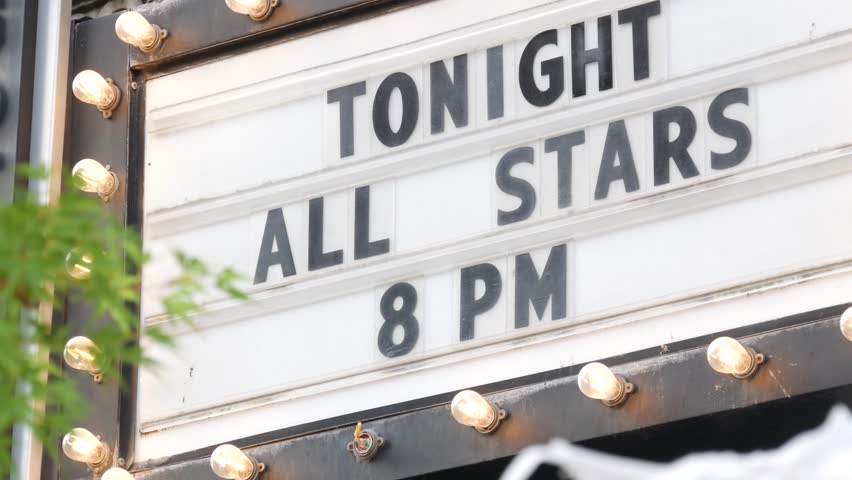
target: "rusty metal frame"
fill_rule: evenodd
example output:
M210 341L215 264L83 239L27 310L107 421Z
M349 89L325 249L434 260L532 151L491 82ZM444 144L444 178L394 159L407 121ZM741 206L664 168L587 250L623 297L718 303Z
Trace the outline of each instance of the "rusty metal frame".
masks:
M512 456L525 446L557 435L572 440L586 440L801 394L852 384L852 346L840 335L836 321L847 305L841 305L725 332L759 348L773 360L746 381L720 376L708 367L703 352L712 337L702 337L667 346L667 350L651 349L602 360L615 368L630 366L629 380L640 387L625 404L613 409L582 396L573 380L581 365L477 387L511 415L498 430L487 437L457 424L448 413L452 392L231 441L267 465L264 479L307 478L402 478ZM110 163L121 184L106 207L130 228L141 230L143 216L145 87L147 79L283 40L430 0L285 0L265 21L255 21L229 11L222 0L174 0L145 5L139 10L152 22L171 32L168 39L154 52L145 52L120 43L113 32L116 15L78 22L74 27L70 76L88 67L112 78L124 95L109 121L103 119L97 108L69 99L64 165L68 168L81 158L94 158ZM100 434L122 464L134 471L137 479L163 480L177 478L191 480L211 478L208 457L216 445L172 457L138 463L133 461L137 370L125 365L122 374L129 388L123 390L117 385L95 385L86 372L69 371L95 414L80 423ZM356 462L345 447L351 438L351 427L359 420L369 421L369 427L381 433L387 443L372 462ZM70 299L57 320L69 325L76 335L92 313L87 305ZM85 466L62 460L53 478L88 478Z

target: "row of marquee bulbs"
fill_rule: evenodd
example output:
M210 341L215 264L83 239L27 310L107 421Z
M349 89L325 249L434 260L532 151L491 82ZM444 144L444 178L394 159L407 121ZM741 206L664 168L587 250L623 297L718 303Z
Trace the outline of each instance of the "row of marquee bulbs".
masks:
M729 337L720 337L711 342L707 350L707 361L715 371L743 379L752 376L764 361L764 355ZM599 400L608 406L616 406L624 403L634 387L621 376L615 374L605 365L596 362L585 365L577 376L578 387L585 396ZM496 430L507 413L472 390L463 390L454 397L451 404L451 414L458 423L475 428L480 433L487 434ZM214 473L223 479L242 480L256 479L265 468L264 464L249 456L233 445L225 444L216 448L211 456L211 467ZM109 462L109 449L95 435L83 428L75 428L64 437L62 446L66 455L73 460L85 463L97 471ZM100 349L87 337L73 337L65 346L64 359L70 367L88 372L98 378L101 372L97 360ZM840 322L841 333L852 342L852 307L842 314ZM111 468L104 473L102 480L133 480L133 476L122 468Z
M157 25L151 23L143 16L137 12L129 11L119 16L115 25L115 31L118 37L124 42L146 52L151 52L159 47L168 34L166 30ZM263 20L269 17L274 9L278 4L278 0L225 0L227 7L234 12L247 15L254 20Z
M157 49L168 35L166 30L155 24L150 23L143 15L133 11L128 11L119 16L115 25L115 31L120 40L145 52L150 52ZM278 4L278 0L225 0L227 7L237 13L247 15L252 19L259 21L268 18Z
M96 106L107 119L111 118L113 112L119 105L121 98L121 92L111 79L107 78L92 70L85 70L76 75L72 83L72 91L79 100ZM152 52L160 47L168 35L167 31L158 25L150 23L143 15L133 11L129 11L120 15L116 21L115 30L119 39L126 43L136 47L145 52ZM267 18L278 4L278 0L225 0L226 5L234 12L247 15L254 20L263 20Z

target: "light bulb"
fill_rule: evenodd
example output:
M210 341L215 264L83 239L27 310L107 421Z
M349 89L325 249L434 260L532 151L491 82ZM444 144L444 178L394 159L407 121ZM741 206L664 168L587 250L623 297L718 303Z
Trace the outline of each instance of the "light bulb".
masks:
M623 385L608 367L600 363L589 363L581 369L578 375L578 385L583 394L591 398L606 401L612 401L618 398L622 393Z
M762 354L757 354L752 350L745 347L736 340L729 337L719 337L712 342L708 348L707 353L707 358L711 367L718 372L733 375L739 378L745 378L751 376L756 370L758 365L763 362L764 358Z
M82 254L75 250L66 255L66 272L73 278L79 280L84 280L90 277L93 258L90 254Z
M82 191L98 193L103 198L107 199L118 188L118 181L116 176L106 168L98 162L92 159L84 159L75 164L72 170L72 176L79 178L83 182L80 187Z
M101 352L99 348L93 341L86 337L82 336L78 336L72 338L66 343L63 354L65 361L70 367L75 369L89 372L93 374L100 373L101 369L97 366L97 360L98 356Z
M506 417L506 412L485 400L481 395L474 391L470 390L464 390L455 395L451 404L451 413L455 420L464 425L473 427L481 433L489 433L493 431L498 427L501 420Z
M244 480L255 478L259 470L258 465L255 461L233 445L225 444L216 448L212 454L210 461L213 472L218 476L225 479Z
M90 70L85 70L76 75L72 84L72 89L75 96L83 102L98 106L100 108L108 108L116 99L115 92L111 85L97 72Z
M841 331L844 336L847 340L852 341L852 308L848 308L841 316L840 325Z
M134 476L125 470L121 468L111 468L105 472L101 478L101 480L135 480Z
M115 30L118 37L124 42L134 46L146 52L150 52L159 47L166 33L156 25L152 25L145 17L138 13L133 11L127 11L119 16L115 25Z
M107 450L98 438L93 434L87 430L82 428L74 428L63 438L62 447L65 454L72 460L93 465L101 464L105 459L107 454Z
M277 0L224 0L229 9L237 13L248 15L255 20L262 20L266 18L270 15L272 10L277 4Z

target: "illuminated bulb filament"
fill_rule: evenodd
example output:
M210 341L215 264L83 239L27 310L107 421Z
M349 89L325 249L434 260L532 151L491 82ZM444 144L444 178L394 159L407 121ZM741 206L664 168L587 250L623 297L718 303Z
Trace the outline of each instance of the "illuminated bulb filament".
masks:
M106 449L97 437L87 430L82 428L74 428L63 438L62 447L65 454L72 460L93 465L102 463L105 459L107 454Z
M738 376L746 375L753 369L754 363L754 356L735 339L728 337L721 337L714 340L708 348L707 355L708 361L711 367L718 372Z
M92 159L83 159L76 164L72 170L72 175L82 181L81 191L97 193L103 197L107 197L113 193L118 187L117 177L98 162Z
M122 41L145 51L149 51L159 46L161 38L161 31L158 27L153 25L139 13L132 11L127 11L119 16L116 22L115 27L116 34Z
M100 108L105 109L111 106L117 99L114 89L101 75L94 71L90 70L85 70L76 75L72 84L72 89L75 96L83 102L98 106Z
M101 480L136 480L130 473L123 469L119 468L111 468L105 472L101 478Z
M97 359L101 351L93 341L86 337L82 336L78 336L70 339L65 346L63 355L66 363L72 368L79 370L86 371L93 374L100 373L101 369L97 366Z
M226 444L216 448L211 456L211 467L214 473L221 478L235 480L246 480L254 477L258 469L257 463L236 447L232 445Z
M852 341L852 308L849 308L842 314L840 323L841 331L844 336L847 340Z

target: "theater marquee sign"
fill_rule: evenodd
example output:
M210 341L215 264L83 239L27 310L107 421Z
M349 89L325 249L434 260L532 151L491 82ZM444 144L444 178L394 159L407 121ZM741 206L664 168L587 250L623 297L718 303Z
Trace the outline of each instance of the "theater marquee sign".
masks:
M139 392L139 458L149 459L233 439L417 399L462 388L544 371L717 330L678 317L678 306L704 304L732 289L811 269L852 252L813 215L832 195L849 196L848 136L840 129L812 133L807 117L815 110L842 121L851 109L820 95L803 100L800 91L850 84L852 69L845 23L812 5L807 12L830 25L818 33L805 27L812 19L777 16L771 0L755 0L756 17L688 1L516 1L483 9L466 0L444 0L411 7L147 81L144 242L156 255L180 248L216 266L237 268L245 277L249 303L210 297L194 331L173 327L179 336L178 350L158 352L160 368L141 371ZM143 272L143 316L147 324L164 323L158 301L175 266L160 259ZM729 326L761 318L729 316Z

